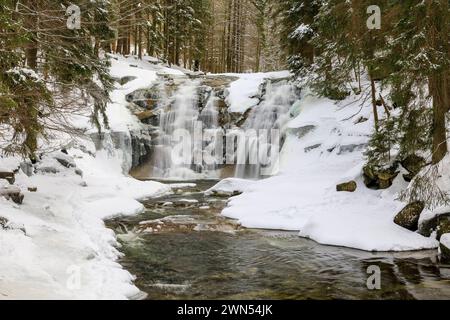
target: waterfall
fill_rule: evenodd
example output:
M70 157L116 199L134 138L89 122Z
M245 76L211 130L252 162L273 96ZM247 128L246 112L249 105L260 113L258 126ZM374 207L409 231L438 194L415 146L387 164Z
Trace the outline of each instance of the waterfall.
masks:
M217 168L217 164L208 164L203 161L205 144L202 139L204 132L212 135L221 130L218 125L217 99L211 89L200 85L200 81L185 79L178 87L172 96L165 94L160 95L160 101L157 111L159 115L159 124L157 134L154 144L151 178L182 180L217 178L219 174ZM212 139L210 143L214 149L216 139ZM197 126L202 122L203 128ZM186 153L186 150L191 150L191 153Z
M259 179L268 175L275 174L277 170L278 160L277 154L279 153L285 131L285 127L290 118L289 114L289 110L293 104L297 99L297 88L288 80L275 80L268 79L262 86L262 100L260 104L252 109L247 119L242 126L243 131L246 134L240 136L241 142L237 149L237 163L235 171L235 176L239 178L254 179ZM274 157L266 163L261 163L262 155L269 155Z

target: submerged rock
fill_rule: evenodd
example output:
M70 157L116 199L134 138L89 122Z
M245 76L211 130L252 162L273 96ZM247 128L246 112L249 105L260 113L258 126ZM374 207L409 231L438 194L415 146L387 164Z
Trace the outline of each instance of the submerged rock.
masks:
M338 184L336 188L338 192L355 192L357 188L357 183L354 181L349 181L351 182L341 183L343 184Z
M398 213L394 220L395 223L400 226L409 230L414 231L418 230L418 227L420 216L425 207L423 202L418 201L407 205L405 208Z

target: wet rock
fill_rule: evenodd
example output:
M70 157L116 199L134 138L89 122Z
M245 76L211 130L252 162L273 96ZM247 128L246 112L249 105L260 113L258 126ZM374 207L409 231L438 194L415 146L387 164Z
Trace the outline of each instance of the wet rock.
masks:
M337 187L336 188L338 192L355 192L357 188L357 184L355 181L352 181L344 183L337 185Z
M4 179L4 180L8 181L8 183L12 185L13 184L15 183L15 176L14 172L10 171L0 171L0 179Z
M144 121L149 119L155 116L154 112L150 110L147 110L142 112L136 113L135 112L136 117L141 121Z
M403 176L406 182L411 182L416 175L420 172L422 168L426 166L426 160L422 157L418 156L414 154L407 157L402 161L401 162L402 167L406 169L409 173Z
M392 186L393 182L400 172L394 167L386 169L376 169L368 165L363 168L364 183L368 188L377 190L382 189L387 189Z
M8 200L12 200L14 203L18 204L22 204L24 199L24 196L19 188L14 186L8 186L10 187L6 187L0 188L0 196L2 196Z
M418 201L407 205L405 208L398 213L394 220L395 223L400 226L409 230L414 231L418 230L418 227L420 216L423 211L425 207L423 202Z

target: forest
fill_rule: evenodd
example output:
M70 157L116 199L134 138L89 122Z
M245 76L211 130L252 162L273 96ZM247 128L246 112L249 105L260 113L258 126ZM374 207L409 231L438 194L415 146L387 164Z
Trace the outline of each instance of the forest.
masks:
M319 297L335 283L301 294L289 276L309 274L308 283L322 283L310 263L323 253L322 270L335 270L327 259L339 259L358 279L347 274L336 281L351 298L413 298L406 285L393 295L399 278L414 279L413 272L401 267L403 257L380 255L389 267L390 287L377 296L355 291L354 281L362 280L373 257L345 250L350 248L368 252L393 252L437 249L432 258L411 256L424 282L423 262L437 270L443 266L436 261L450 261L450 169L448 117L450 109L450 1L441 0L1 0L0 9L0 255L0 299L2 280L27 263L2 246L2 240L32 255L30 240L46 258L60 253L64 245L75 247L73 256L57 265L62 267L81 260L91 282L75 295L61 286L64 269L54 271L51 263L39 265L44 284L51 277L54 292L64 292L62 298L90 296L94 298L137 298L142 284L150 298L197 298L207 289L209 298L341 298L338 291ZM172 135L175 127L191 132L192 122L202 120L208 132L279 129L282 137L276 151L281 153L280 170L264 177L259 171L264 165L236 167L226 163L174 165ZM134 236L151 235L162 234L156 245L142 236L151 255L144 255L128 243ZM195 279L180 277L179 265L168 265L169 255L193 267ZM168 263L157 276L141 265L150 258ZM450 293L442 284L443 273L431 276L439 285L438 296L448 298ZM264 268L276 270L267 279L281 282L283 286L265 287ZM239 281L255 277L257 286L242 293ZM300 232L294 241L285 233L275 241L270 232ZM235 287L213 291L224 276ZM119 265L110 266L111 260L126 263L138 280ZM186 251L173 248L188 233ZM418 297L436 298L428 289L420 288ZM165 278L160 282L142 282L140 276ZM189 260L185 253L202 256L202 264ZM252 263L247 274L240 269L243 260ZM208 260L218 252L225 263ZM209 265L219 268L221 273L210 275ZM263 144L254 136L249 148ZM124 243L125 259L115 247ZM73 236L55 238L56 231ZM225 139L211 139L214 147ZM287 272L275 261L284 261ZM305 237L321 245L307 244ZM292 247L305 249L299 255ZM239 233L247 227L250 234ZM198 234L209 232L205 239ZM327 245L338 247L334 252Z

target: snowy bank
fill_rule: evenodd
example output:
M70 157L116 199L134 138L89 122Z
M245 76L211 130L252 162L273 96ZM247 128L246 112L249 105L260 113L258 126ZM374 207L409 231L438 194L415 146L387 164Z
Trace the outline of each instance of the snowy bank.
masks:
M338 104L326 99L319 99L305 90L301 99L296 105L298 116L290 122L286 141L281 154L281 171L279 175L258 182L251 186L251 191L231 199L228 207L223 211L223 215L238 220L246 227L290 230L299 231L300 236L310 238L322 244L341 246L370 251L402 251L437 248L438 242L402 228L394 224L393 220L395 216L405 204L395 200L398 192L407 185L399 175L390 189L382 191L369 190L365 187L361 174L365 159L363 153L373 127L370 102L363 106L362 110L358 113L360 103L358 97L352 96ZM358 187L355 193L336 192L336 184L352 180L357 182ZM368 121L356 121L364 118Z
M68 155L59 151L44 156L35 166L29 169L35 173L29 177L19 169L20 158L0 158L0 167L9 171L16 170L15 183L26 197L20 206L0 197L0 299L122 299L139 298L141 293L133 283L134 277L116 262L120 255L114 232L106 228L104 220L120 215L133 215L143 211L144 207L138 200L162 195L171 191L170 187L156 182L136 180L124 174L124 168L128 168L130 159L129 150L119 149L111 143L104 143L102 150L96 150L93 141L87 138L74 140L70 137L60 137L52 143L66 147ZM135 62L133 58L114 57L111 72L115 78L131 77L132 81L118 86L111 94L112 101L107 110L112 131L105 131L105 137L110 138L112 132L129 135L131 130L138 130L142 128L137 118L127 109L126 94L149 85L157 78L157 73L167 73L180 74L181 72L145 62ZM77 126L89 128L89 119L77 118Z

